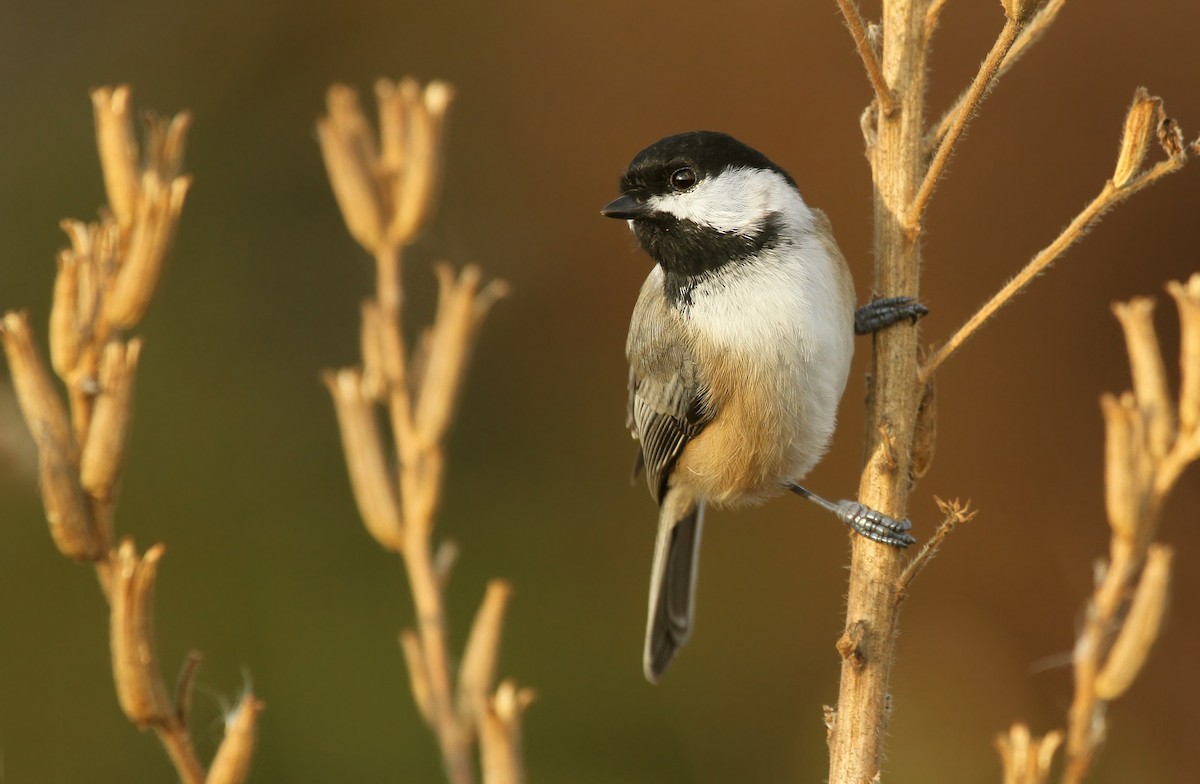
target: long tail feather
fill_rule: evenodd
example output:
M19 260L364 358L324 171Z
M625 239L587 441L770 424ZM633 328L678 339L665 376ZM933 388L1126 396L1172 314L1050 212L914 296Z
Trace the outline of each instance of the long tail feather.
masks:
M644 673L649 682L657 684L677 651L688 639L693 621L695 591L704 509L703 501L681 505L668 496L664 501L661 511L652 570L648 618L644 656Z

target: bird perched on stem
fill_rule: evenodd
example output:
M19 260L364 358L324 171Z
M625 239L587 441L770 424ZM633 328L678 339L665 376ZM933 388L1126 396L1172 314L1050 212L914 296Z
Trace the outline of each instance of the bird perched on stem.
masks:
M644 660L645 677L656 683L691 631L700 536L706 504L733 506L759 502L790 489L831 511L856 532L882 543L903 548L913 542L909 520L896 520L853 501L830 502L796 484L819 462L831 437L850 366L854 336L923 315L926 309L906 296L877 300L856 312L853 281L824 214L806 205L792 177L762 154L724 133L697 131L664 138L636 155L621 179L621 196L602 209L603 216L626 220L639 243L655 262L635 304L626 349L630 367L627 424L640 446L637 469L643 468L660 513L652 570Z

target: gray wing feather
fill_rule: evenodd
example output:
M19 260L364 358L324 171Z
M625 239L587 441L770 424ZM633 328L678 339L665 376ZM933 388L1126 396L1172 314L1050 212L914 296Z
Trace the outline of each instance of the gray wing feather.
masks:
M697 369L689 340L678 316L664 304L661 295L653 296L653 278L644 289L635 309L627 351L630 366L627 426L640 445L640 464L644 466L650 493L660 504L665 494L668 477L685 445L703 430L715 413L708 404L708 389L697 377Z

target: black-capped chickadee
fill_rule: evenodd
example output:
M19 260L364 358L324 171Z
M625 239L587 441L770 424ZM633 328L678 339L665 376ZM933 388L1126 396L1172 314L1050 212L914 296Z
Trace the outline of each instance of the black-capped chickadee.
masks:
M849 500L833 504L795 484L821 460L834 429L837 409L850 369L854 335L925 314L924 308L907 297L879 300L856 312L853 281L824 214L807 206L790 175L763 155L724 133L693 131L663 139L637 154L621 179L621 196L601 210L604 216L626 220L640 244L656 263L643 285L633 312L626 352L630 367L627 424L640 446L638 469L643 468L660 513L652 570L644 661L645 677L656 683L689 635L693 614L696 570L705 504L732 506L758 502L790 489L836 513L849 527L876 541L900 547L913 543L908 520L898 521Z

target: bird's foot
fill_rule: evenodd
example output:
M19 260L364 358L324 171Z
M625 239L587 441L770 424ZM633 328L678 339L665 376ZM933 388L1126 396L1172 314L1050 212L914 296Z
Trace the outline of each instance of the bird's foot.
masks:
M904 320L909 319L914 323L920 318L928 314L928 309L913 298L904 296L877 299L857 309L854 318L855 333L859 335L867 335Z
M855 501L843 500L837 503L836 515L849 527L861 535L874 541L900 548L904 548L916 542L916 538L908 533L912 523L907 519L897 520Z

